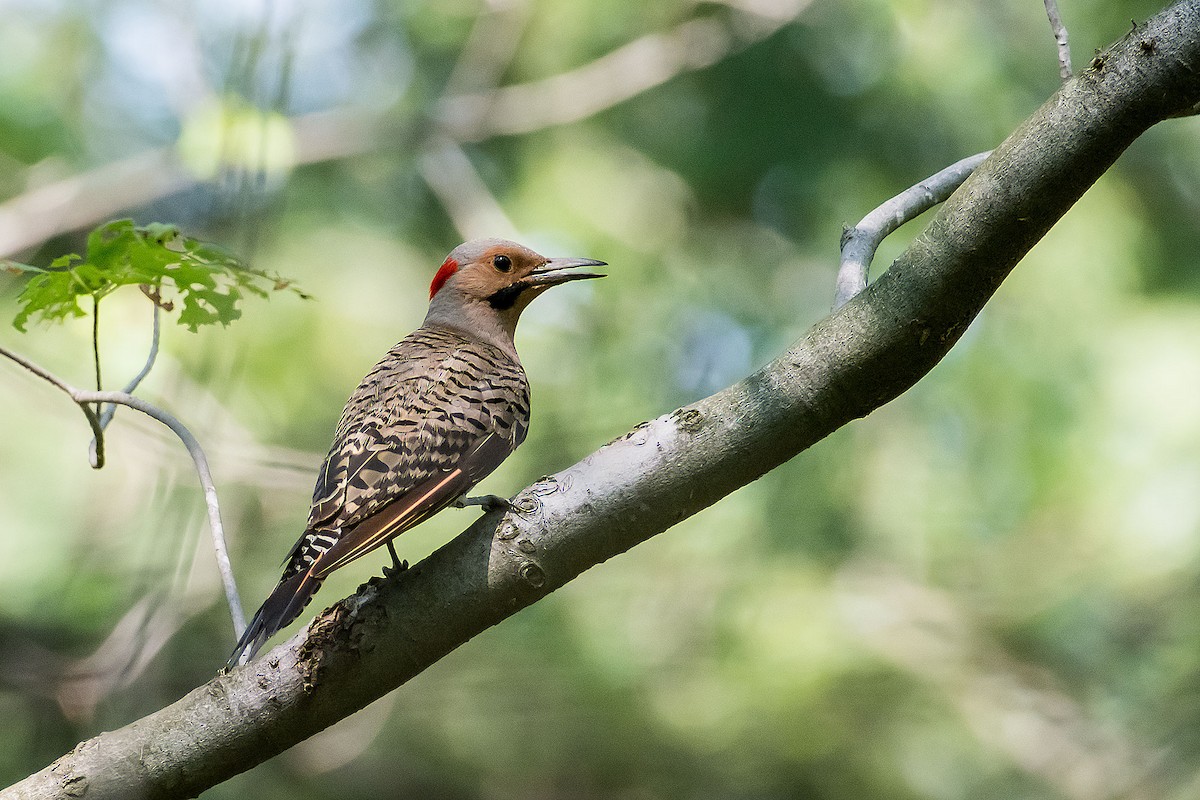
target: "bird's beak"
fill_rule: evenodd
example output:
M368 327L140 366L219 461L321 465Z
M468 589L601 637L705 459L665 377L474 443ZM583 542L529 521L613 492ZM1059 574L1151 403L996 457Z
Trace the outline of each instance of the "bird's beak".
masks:
M591 272L571 272L570 270L582 267L590 267L607 266L606 262L592 259L580 258L552 258L541 266L534 269L527 277L524 283L535 286L550 286L574 280L606 277L606 274Z

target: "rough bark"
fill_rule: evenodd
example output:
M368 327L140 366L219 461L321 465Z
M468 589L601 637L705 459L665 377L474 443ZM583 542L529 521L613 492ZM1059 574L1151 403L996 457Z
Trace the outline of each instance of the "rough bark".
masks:
M841 310L820 322L787 353L743 381L690 406L640 425L576 465L521 492L522 514L489 515L399 578L344 601L319 616L309 628L253 664L222 675L154 714L85 742L42 771L1 793L1 798L89 797L188 798L275 755L396 688L475 635L563 585L581 572L655 535L779 465L836 429L884 404L914 384L945 355L1019 260L1138 136L1153 124L1196 107L1200 100L1200 0L1185 0L1135 29L1068 83L1013 133L940 210L929 226L881 278Z

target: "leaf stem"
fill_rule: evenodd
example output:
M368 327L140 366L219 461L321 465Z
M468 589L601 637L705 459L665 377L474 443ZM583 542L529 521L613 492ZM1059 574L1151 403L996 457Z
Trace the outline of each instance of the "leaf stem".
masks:
M94 367L96 382L96 391L102 391L102 385L101 364L98 339L99 333L99 297L95 294L92 295L93 307L93 323L92 328ZM95 412L98 416L101 412L101 408L98 403L95 408Z

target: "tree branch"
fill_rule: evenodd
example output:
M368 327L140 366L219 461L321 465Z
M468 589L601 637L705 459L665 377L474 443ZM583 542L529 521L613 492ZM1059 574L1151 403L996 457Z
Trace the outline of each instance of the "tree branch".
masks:
M841 240L841 260L836 280L836 289L833 309L838 310L866 287L870 265L881 242L895 230L948 198L990 154L990 151L962 159L880 205L853 227L844 231Z
M659 533L796 455L835 429L872 411L909 388L944 356L1021 258L1138 136L1155 123L1200 101L1200 0L1183 0L1111 49L1100 64L1076 76L1017 129L943 206L907 251L867 290L816 326L786 354L739 383L697 403L639 426L567 470L527 488L518 496L519 514L489 515L399 577L341 602L259 661L213 679L175 703L123 728L99 735L2 794L3 798L38 798L87 793L87 797L187 797L267 759L393 690L464 642L576 577L583 571ZM1153 49L1138 46L1143 37L1154 39Z
M1060 77L1065 81L1072 77L1072 70L1068 34L1057 5L1057 0L1043 0L1057 48Z

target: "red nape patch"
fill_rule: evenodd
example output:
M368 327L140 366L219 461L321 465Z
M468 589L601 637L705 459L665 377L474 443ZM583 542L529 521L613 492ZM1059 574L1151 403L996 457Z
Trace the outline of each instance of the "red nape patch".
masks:
M447 281L458 269L458 262L452 258L447 257L432 280L430 287L430 298L432 299Z

